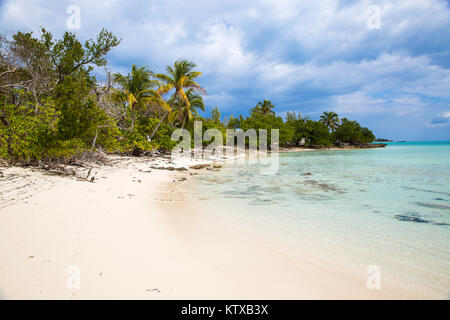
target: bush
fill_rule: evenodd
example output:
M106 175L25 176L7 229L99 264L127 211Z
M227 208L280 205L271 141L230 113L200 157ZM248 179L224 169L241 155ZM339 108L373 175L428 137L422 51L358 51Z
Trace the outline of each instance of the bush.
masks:
M146 150L158 149L167 150L171 150L175 146L177 142L171 140L171 136L174 129L173 127L163 122L159 127L154 136L150 144ZM160 119L153 117L144 117L140 119L136 129L139 134L146 140L150 137L152 133L160 121Z
M293 138L294 131L288 126L286 126L281 117L273 115L274 114L263 115L253 112L251 116L245 119L241 118L239 122L240 129L245 131L249 129L255 129L258 134L258 129L267 129L267 146L270 147L272 139L271 134L271 129L279 129L279 146L285 146L290 144Z
M17 106L9 104L0 106L3 117L3 122L0 128L0 135L2 138L0 141L0 154L5 158L9 160L15 160L26 163L38 160L42 158L50 158L57 157L68 150L57 150L59 147L55 139L59 120L60 113L55 109L53 102L47 100L44 105L35 105L27 106L21 105Z
M343 119L342 124L339 126L334 134L334 137L337 142L347 143L354 144L368 144L373 142L375 138L372 132L367 128L361 127L359 123L355 121L350 121L346 119Z
M306 124L306 129L308 133L309 143L309 145L317 146L322 147L328 147L333 145L332 138L328 128L326 125L320 122L313 121L309 120Z

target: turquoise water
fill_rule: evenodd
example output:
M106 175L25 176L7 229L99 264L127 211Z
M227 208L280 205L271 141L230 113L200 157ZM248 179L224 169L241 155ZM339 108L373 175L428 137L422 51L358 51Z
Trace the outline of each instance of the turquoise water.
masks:
M219 209L219 214L240 218L288 241L300 244L315 253L334 260L362 274L366 271L365 266L378 265L382 271L382 280L418 296L434 298L448 298L450 291L450 142L410 142L406 143L389 143L387 147L378 149L306 151L301 152L281 153L279 157L279 171L274 175L260 175L261 166L256 164L228 164L219 172L209 172L192 178L192 194Z

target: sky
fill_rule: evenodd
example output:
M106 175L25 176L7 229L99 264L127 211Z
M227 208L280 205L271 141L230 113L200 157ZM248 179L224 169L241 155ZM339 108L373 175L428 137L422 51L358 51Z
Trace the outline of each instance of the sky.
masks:
M109 54L109 66L115 72L128 73L132 64L147 66L155 72L164 72L166 66L181 58L192 60L203 73L198 81L207 91L205 98L207 114L217 105L224 116L246 114L262 99L271 99L277 113L284 116L287 111L293 111L317 120L323 111L335 111L342 117L353 119L370 128L377 137L399 140L450 140L450 0L376 0L368 1L294 0L260 1L182 0L101 0L42 1L38 0L0 0L0 33L11 35L18 31L32 31L38 36L41 25L59 37L66 31L75 32L80 39L94 38L104 26L122 39L121 44Z

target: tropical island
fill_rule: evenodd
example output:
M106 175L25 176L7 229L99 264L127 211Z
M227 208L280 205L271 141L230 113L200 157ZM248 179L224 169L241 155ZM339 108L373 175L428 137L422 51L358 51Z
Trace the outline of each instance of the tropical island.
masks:
M305 147L314 148L368 146L376 139L370 130L361 126L358 122L339 117L335 112L324 112L317 121L293 112L287 112L285 119L275 113L273 104L268 100L264 100L251 109L249 116L233 116L223 119L217 106L212 110L210 118L201 116L199 111L205 111L205 104L202 96L207 92L197 81L202 73L195 70L196 64L187 60L179 60L166 68L166 73L156 73L146 67L133 65L128 74L111 73L107 66L107 54L121 42L117 37L105 29L100 32L95 40L89 40L82 44L73 33L66 32L61 39L55 39L51 33L43 29L39 38L30 33L17 32L11 39L1 36L0 43L0 158L12 163L33 164L40 162L66 162L99 151L112 154L141 155L157 150L164 152L170 150L176 143L169 138L175 128L185 128L192 131L194 121L201 121L205 130L213 128L221 130L225 134L226 129L279 129L279 147ZM102 67L104 72L102 81L97 79Z
M393 140L382 138L379 138L375 139L375 142L393 142Z

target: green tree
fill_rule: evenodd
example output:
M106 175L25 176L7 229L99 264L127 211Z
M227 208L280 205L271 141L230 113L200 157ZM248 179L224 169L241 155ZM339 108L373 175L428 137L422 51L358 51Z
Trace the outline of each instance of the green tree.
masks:
M263 100L265 101L260 102L252 109L251 110L251 114L255 113L266 116L269 115L275 115L275 113L272 109L276 107L268 100Z
M54 41L52 34L42 29L42 40L47 50L56 78L56 83L53 92L56 107L61 113L58 133L61 140L79 139L89 146L94 137L98 126L103 126L108 118L104 111L98 107L96 100L91 94L96 86L96 80L91 74L92 68L106 65L106 54L121 42L113 34L104 29L100 32L95 41L91 39L82 44L73 33L65 32L62 39Z
M74 74L80 71L86 75L93 70L93 66L103 66L107 64L106 54L120 43L120 40L110 32L103 28L95 40L91 39L85 41L84 45L77 39L75 33L65 32L62 39L53 42L53 35L44 29L42 29L42 39L57 74L57 83L62 83L66 77Z
M284 124L292 130L292 139L289 143L289 145L294 146L296 146L300 144L300 142L309 137L309 135L306 131L305 126L305 121L308 119L303 119L299 113L298 115L294 112L289 112L289 110L286 114L286 124Z
M213 108L211 112L211 120L216 123L219 124L220 124L221 117L221 113L218 107L217 106Z
M191 90L191 97L199 107L201 104L197 96L193 95L196 92L206 95L206 91L194 80L202 74L202 72L192 70L197 66L193 62L186 60L176 60L173 66L167 66L166 69L167 74L156 74L156 77L163 82L163 85L157 90L158 94L163 95L173 90L175 91L170 99L171 105L176 105L180 109L187 109L183 111L179 110L177 113L179 116L183 114L188 117L192 114L191 107L191 102L185 90ZM162 121L169 112L169 111L163 115ZM184 121L187 120L183 116Z
M49 110L45 104L51 101L58 121L51 122L54 138L62 148L72 145L82 149L90 146L94 138L104 142L107 129L97 130L111 124L110 119L103 109L98 106L95 98L92 94L97 85L95 77L90 74L95 66L104 66L106 62L106 54L119 43L118 39L108 31L102 30L95 40L88 40L83 44L77 40L73 33L66 32L61 39L54 39L51 33L42 28L40 38L33 37L32 33L17 32L10 40L0 39L2 49L0 55L0 69L5 70L0 77L2 92L0 104L2 124L9 128L22 121L29 122L32 128L35 119L41 119L43 110ZM8 112L9 105L14 105L21 114ZM37 148L49 149L41 144L36 143ZM96 137L100 131L100 137Z
M337 129L334 134L335 140L341 143L348 143L353 145L364 144L372 143L375 138L374 134L367 128L359 126L361 125L356 121L351 121L344 118L341 124Z
M155 90L159 83L157 80L153 80L152 77L154 75L152 71L145 67L138 67L133 64L131 71L128 75L124 76L119 73L114 74L113 77L114 81L119 84L120 88L115 90L113 94L114 99L119 102L127 102L131 117L131 129L134 129L135 121L137 112L147 109L155 103Z
M325 111L320 117L319 123L320 122L326 125L330 130L334 132L337 128L339 125L339 119L338 115L334 112L327 112Z
M288 126L284 123L282 118L273 114L264 115L259 113L254 113L249 117L245 118L245 119L241 117L239 121L238 127L245 131L249 129L254 129L258 132L259 129L267 129L267 142L269 146L272 142L271 129L279 129L279 145L284 146L289 145L292 140L293 130Z
M36 102L35 108L47 97L51 94L51 90L55 84L55 71L48 51L43 38L40 39L34 38L31 32L27 33L18 32L12 36L12 40L10 41L0 35L0 96L4 93L3 98L5 102L15 104L17 101L17 95L13 94L14 88L19 88L24 89L28 94L27 99ZM26 96L22 95L22 98Z
M307 133L310 147L311 146L324 147L328 147L333 145L333 140L328 128L324 123L318 121L308 120L305 122L305 126Z
M181 128L184 128L186 124L191 124L192 120L199 117L198 109L205 111L205 107L203 99L201 95L196 93L192 89L188 89L185 94L189 102L188 106L183 100L177 99L179 100L174 99L170 101L174 106L173 110L169 115L169 122L172 123L177 121L181 124Z

